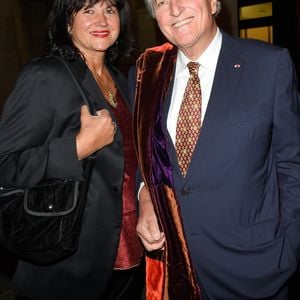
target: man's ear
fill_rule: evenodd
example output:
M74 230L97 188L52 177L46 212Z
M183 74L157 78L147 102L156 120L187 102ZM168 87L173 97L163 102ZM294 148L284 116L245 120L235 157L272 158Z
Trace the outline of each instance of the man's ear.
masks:
M211 7L212 15L215 15L217 13L218 9L218 1L216 0L211 0Z

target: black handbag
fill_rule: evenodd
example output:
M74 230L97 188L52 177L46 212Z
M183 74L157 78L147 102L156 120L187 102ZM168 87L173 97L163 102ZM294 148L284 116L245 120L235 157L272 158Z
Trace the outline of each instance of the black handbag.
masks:
M7 249L16 254L21 259L37 264L52 264L61 260L75 253L78 247L79 240L83 217L89 180L94 164L93 158L87 158L82 163L84 170L84 181L78 181L59 179L51 179L43 181L37 185L26 189L0 187L0 241ZM69 67L62 59L58 58L66 67L70 75L74 81L87 105L90 107L88 101Z

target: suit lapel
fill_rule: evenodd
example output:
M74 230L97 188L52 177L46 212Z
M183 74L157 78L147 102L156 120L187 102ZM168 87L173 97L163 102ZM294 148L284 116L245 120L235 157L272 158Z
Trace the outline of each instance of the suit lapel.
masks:
M100 90L95 80L94 79L92 74L84 62L80 58L71 63L71 67L76 75L81 86L88 96L91 104L96 110L106 109L110 112L112 119L116 122L113 112L111 110L110 106L107 102ZM114 81L126 104L128 105L128 99L126 95L127 89L126 91L127 86L119 80L116 74L109 68L109 71ZM117 130L116 135L116 140L121 140L121 134L119 130Z
M163 104L163 119L162 117L163 123L163 128L166 139L168 145L167 149L171 162L172 160L173 172L177 173L177 176L182 176L179 166L177 158L176 150L168 130L167 127L167 118L172 96L172 91L174 83L174 74L170 83L170 85L166 96L166 100Z
M238 56L239 51L238 47L235 47L237 41L223 32L223 36L222 45L219 57L211 94L207 109L203 123L200 136L193 154L191 165L185 178L186 180L200 169L204 158L209 149L209 147L218 134L222 129L223 122L234 96L235 91L244 67L244 61Z
M91 105L94 107L95 111L104 108L103 105L102 105L98 103L102 103L97 99L101 99L103 97L100 92L95 81L94 80L91 73L82 59L78 59L76 60L71 62L69 66L73 69L72 70L83 90L86 94L87 95Z

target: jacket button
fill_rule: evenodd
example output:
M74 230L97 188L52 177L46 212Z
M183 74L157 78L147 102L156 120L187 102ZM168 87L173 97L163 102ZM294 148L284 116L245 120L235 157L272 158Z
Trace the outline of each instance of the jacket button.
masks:
M190 189L186 187L184 187L183 189L182 187L181 194L185 196L186 196L190 194Z
M119 188L117 184L116 186L115 183L112 187L113 191L116 193L120 192L119 191Z
M121 224L119 223L115 224L114 223L114 228L117 229L119 229L121 226Z

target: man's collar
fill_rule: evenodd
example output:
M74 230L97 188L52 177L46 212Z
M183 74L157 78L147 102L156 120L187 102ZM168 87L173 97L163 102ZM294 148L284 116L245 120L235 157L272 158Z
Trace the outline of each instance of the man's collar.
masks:
M218 58L220 52L222 41L222 34L218 27L217 31L215 36L212 41L207 48L203 53L195 62L199 62L201 66L209 70L215 70L217 64ZM179 75L183 73L181 72L186 72L186 67L188 62L190 62L190 59L185 56L183 52L178 49L178 54L176 66L176 75Z

